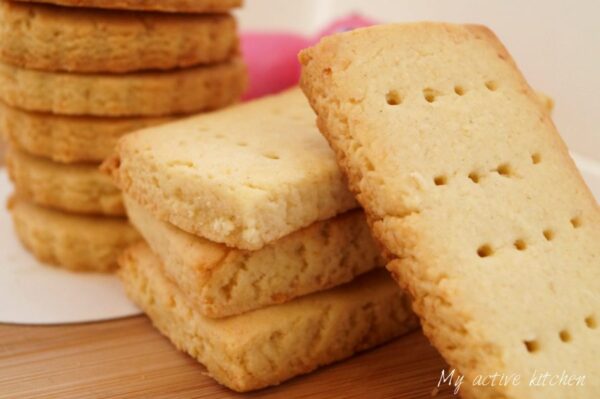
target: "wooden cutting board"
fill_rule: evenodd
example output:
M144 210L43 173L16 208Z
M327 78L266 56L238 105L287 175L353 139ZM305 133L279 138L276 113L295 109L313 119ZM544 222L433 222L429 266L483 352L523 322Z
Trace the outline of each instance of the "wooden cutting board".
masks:
M113 321L78 325L52 327L0 325L0 398L153 398L362 398L408 398L412 399L429 398L444 399L453 397L450 387L436 388L444 363L420 332L414 332L389 344L361 354L349 360L326 367L308 375L296 378L279 386L244 395L235 393L220 386L204 375L202 366L186 355L177 351L169 342L154 329L144 316Z

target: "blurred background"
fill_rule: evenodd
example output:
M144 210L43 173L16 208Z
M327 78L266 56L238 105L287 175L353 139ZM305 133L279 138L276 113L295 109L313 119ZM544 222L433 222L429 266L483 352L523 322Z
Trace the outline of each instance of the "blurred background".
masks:
M596 160L600 169L600 72L600 0L578 0L574 1L556 0L487 0L455 0L451 1L435 0L307 0L292 2L277 0L246 0L245 7L239 13L242 31L272 31L293 32L311 35L320 30L336 18L355 13L383 22L395 22L429 20L484 24L492 28L505 44L533 87L551 96L555 102L554 119L560 132L573 151Z

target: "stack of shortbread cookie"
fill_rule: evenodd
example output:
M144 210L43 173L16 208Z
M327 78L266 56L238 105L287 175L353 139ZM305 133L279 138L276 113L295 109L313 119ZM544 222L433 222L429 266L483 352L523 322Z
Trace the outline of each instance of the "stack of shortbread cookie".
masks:
M73 0L41 1L60 5L1 0L0 7L0 127L10 146L6 162L17 192L10 204L16 229L22 241L39 259L71 269L105 271L115 267L117 252L139 237L127 222L120 192L107 177L99 172L98 165L112 150L118 138L127 132L171 120L182 115L221 108L237 101L245 87L246 70L238 55L238 40L235 20L229 11L240 4L240 0L221 1L205 0L196 1L170 0L156 2Z
M105 164L123 191L130 220L147 242L132 245L120 259L120 275L130 296L176 346L198 359L217 381L237 391L246 391L272 385L384 342L417 326L404 295L380 267L384 263L370 233L364 215L348 190L329 147L314 125L314 116L301 92L296 90L210 114L139 131L124 138L119 142L115 156Z

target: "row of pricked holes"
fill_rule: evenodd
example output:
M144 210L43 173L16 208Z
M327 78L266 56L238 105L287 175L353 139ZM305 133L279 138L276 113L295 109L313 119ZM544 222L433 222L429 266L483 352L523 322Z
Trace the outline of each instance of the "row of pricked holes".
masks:
M493 250L489 244L484 244L478 248L477 253L481 258L493 255ZM528 352L533 353L538 351L540 346L538 340L534 340L530 341L523 341ZM572 334L566 329L559 331L559 337L561 341L566 343L572 341ZM500 175L506 176L510 176L511 172L510 166L507 163L499 166L496 170ZM527 249L527 244L523 239L519 239L514 242L514 247L521 252ZM594 329L598 326L594 316L588 316L585 320L586 326L591 329ZM543 231L544 238L548 241L552 241L555 236L555 232L551 229L547 229ZM570 220L570 222L573 228L579 228L582 223L581 217L575 217ZM537 153L531 155L532 164L539 164L541 161L541 156ZM480 176L476 172L472 172L469 177L474 183L478 183ZM437 176L434 180L437 186L439 183L443 182L445 178Z
M490 244L482 244L477 250L477 255L482 258L490 257L494 254L494 250ZM523 251L527 249L527 244L525 240L521 239L517 239L514 243L514 247L519 251ZM552 241L555 237L556 234L554 230L550 229L547 229L542 232L542 234L547 241ZM582 223L582 218L578 217L574 217L570 220L571 226L575 229L581 227Z
M478 256L483 258L492 256L494 252L492 248L489 244L484 244L478 248L477 252ZM525 340L524 344L528 352L533 353L538 351L540 346L538 340ZM566 343L572 341L572 335L567 329L559 331L559 337L561 341ZM595 329L597 326L596 318L592 315L585 318L586 326L591 329ZM555 238L555 233L552 229L547 229L542 232L544 237L547 241L551 241ZM527 247L526 241L519 239L514 242L515 248L520 251L524 251ZM575 217L570 220L570 222L573 228L578 228L582 226L582 221L580 217Z
M512 167L509 164L505 163L498 166L494 171L500 175L505 177L509 177L513 175ZM434 184L437 186L442 186L447 184L449 179L444 175L439 175L434 177ZM478 184L483 176L476 172L471 172L468 176L469 179ZM531 160L534 165L540 164L541 160L541 156L538 152L531 155Z
M273 151L268 151L261 154L264 157L273 160L279 160L280 158L278 154L277 154ZM239 141L238 143L237 141L237 146L242 147L247 147L248 145L249 144L243 141ZM223 134L216 134L214 137L218 139L221 139L225 137Z
M273 151L267 151L260 154L264 157L268 159L275 160L279 160L280 158L278 154ZM245 142L241 141L236 144L240 147L246 147L249 145Z
M402 104L403 98L397 90L389 90L386 95L386 101L388 105L396 106ZM431 88L425 88L423 91L423 96L425 100L429 103L434 103L438 95L439 95L437 91ZM494 81L485 81L485 87L490 91L496 91L498 88L498 84ZM454 93L459 96L462 96L466 94L465 88L457 84L454 88Z
M402 103L402 99L397 91L393 90L386 94L387 103L390 105L398 105ZM487 257L493 255L493 250L489 244L484 244L478 248L477 254L481 257ZM529 353L533 353L538 351L540 346L538 341L535 340L531 341L523 341ZM423 89L423 95L426 101L430 103L434 102L436 98L436 92L429 88ZM501 164L495 171L501 175L509 177L512 172L509 164ZM567 329L559 331L559 337L562 342L569 342L573 339L571 333ZM596 320L592 314L584 319L587 328L594 329L598 326ZM514 242L515 248L520 251L526 250L527 246L526 241L519 239ZM547 241L552 241L555 236L554 230L548 229L543 231L543 235ZM447 176L435 176L434 183L439 186L447 184ZM468 176L474 183L478 184L481 177L477 172L471 172ZM488 90L493 91L497 90L498 86L494 81L489 81L484 84ZM575 228L579 228L582 222L578 216L570 220L571 224ZM454 86L454 93L462 97L465 93L464 88L460 86ZM537 153L531 155L533 165L541 163L541 156Z
M525 340L523 342L526 348L529 353L535 353L539 351L541 346L538 340ZM596 319L594 315L591 315L584 318L584 322L587 328L593 330L597 328L598 324ZM559 339L565 343L572 341L573 337L571 333L568 329L562 329L558 334Z

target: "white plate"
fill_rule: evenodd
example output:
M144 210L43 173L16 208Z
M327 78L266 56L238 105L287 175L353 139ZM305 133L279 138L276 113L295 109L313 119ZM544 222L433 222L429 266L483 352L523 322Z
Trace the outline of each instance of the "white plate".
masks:
M5 205L12 188L5 169L0 169L0 323L43 324L51 324L98 321L140 314L140 310L128 300L116 276L108 275L69 272L53 267L41 264L23 248L14 233L11 219Z
M597 202L600 202L600 163L592 159L575 153L571 153L571 155L577 165L583 176L587 184L590 188L595 197Z

